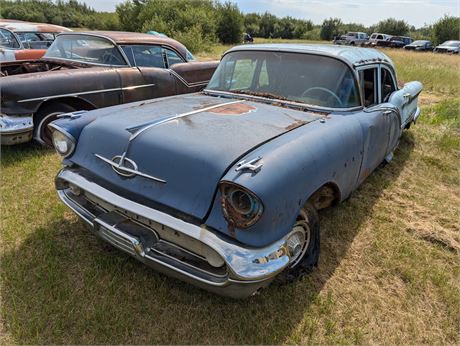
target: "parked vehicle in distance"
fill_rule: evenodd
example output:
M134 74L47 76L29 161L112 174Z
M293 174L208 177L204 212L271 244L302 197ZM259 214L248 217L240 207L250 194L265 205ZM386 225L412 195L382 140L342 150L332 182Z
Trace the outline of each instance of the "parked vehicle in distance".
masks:
M72 30L65 27L51 24L39 23L35 23L16 20L0 19L0 28L5 28L10 30L18 36L25 49L47 49L51 45L54 40L56 35L63 32L71 32Z
M460 41L454 40L449 40L435 47L433 51L436 53L444 53L455 54L459 54L460 48Z
M391 37L391 35L384 34L378 33L373 33L369 38L369 40L363 44L366 46L373 47L380 45L381 45L382 41L389 41Z
M412 43L413 41L410 37L398 36L393 36L388 40L382 40L377 42L376 46L392 48L402 48L407 45Z
M268 285L276 277L283 283L302 276L317 264L320 248L318 210L332 206L346 199L382 161L391 159L403 130L415 122L420 113L417 100L423 86L418 82L407 83L399 90L393 63L384 53L373 49L324 45L267 44L237 46L226 52L204 92L170 97L153 102L135 103L75 114L69 113L50 124L54 146L63 159L64 168L56 176L56 189L61 200L86 221L101 238L159 271L219 294L235 297L245 297Z
M347 34L337 37L333 42L334 44L343 45L361 46L362 45L366 42L368 41L369 37L367 33L359 32L348 32Z
M166 96L199 91L204 88L219 62L196 62L190 52L180 43L172 39L147 34L115 32L76 32L59 34L42 59L18 62L8 62L1 65L2 96L1 101L0 128L1 144L10 145L30 141L33 137L38 143L51 145L50 133L46 125L62 113L80 110L86 110Z
M244 33L243 36L243 43L253 43L254 41L253 37L248 33Z
M431 41L427 40L417 40L408 45L404 46L404 49L408 50L423 51L431 51L433 50L433 46Z
M43 56L46 51L45 49L25 49L22 43L19 39L13 32L9 30L4 28L0 28L0 62L1 62L30 59L37 59Z

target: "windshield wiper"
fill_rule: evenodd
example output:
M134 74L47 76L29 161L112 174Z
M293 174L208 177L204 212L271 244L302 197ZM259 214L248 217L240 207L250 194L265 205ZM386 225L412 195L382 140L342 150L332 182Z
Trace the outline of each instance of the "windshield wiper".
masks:
M232 90L228 92L235 93L249 95L267 98L272 99L284 100L288 100L287 98L282 96L267 92L260 92L245 90L242 89L238 90Z

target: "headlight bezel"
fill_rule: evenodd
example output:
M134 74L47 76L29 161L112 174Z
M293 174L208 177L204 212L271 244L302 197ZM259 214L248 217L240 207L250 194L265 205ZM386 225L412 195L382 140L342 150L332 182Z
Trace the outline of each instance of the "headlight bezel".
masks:
M48 123L48 127L52 130L52 142L53 146L58 154L64 158L66 158L73 154L75 150L76 146L76 140L72 135L62 128L57 125L53 123L49 124ZM65 152L60 151L55 143L55 134L57 134L61 135L66 139L66 143L69 149Z
M230 181L221 181L219 184L219 188L221 196L221 206L224 217L232 226L241 229L246 229L253 225L259 220L262 215L264 210L264 206L260 198L253 192L243 186ZM235 201L231 199L234 199L236 194L243 198L248 198L251 205L250 209L244 214L243 209L245 208L239 208L234 206Z

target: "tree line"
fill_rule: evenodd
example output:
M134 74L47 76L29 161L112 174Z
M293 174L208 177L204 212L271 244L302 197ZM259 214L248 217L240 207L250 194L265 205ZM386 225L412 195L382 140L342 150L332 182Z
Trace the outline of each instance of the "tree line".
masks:
M451 39L459 39L460 17L445 16L432 25L416 28L405 21L389 18L369 27L356 23L344 23L338 18L325 19L322 24L316 25L310 20L297 19L289 16L280 18L268 12L243 14L235 3L212 0L128 0L118 5L115 12L98 12L77 0L18 0L12 1L0 0L0 17L30 21L51 23L72 28L83 28L103 30L120 30L141 32L154 31L161 32L182 42L193 52L209 50L213 43L233 44L241 42L243 31L254 37L292 39L331 40L336 36L351 31L359 31L368 33L377 32L402 36L410 36L415 39L431 39L435 44Z

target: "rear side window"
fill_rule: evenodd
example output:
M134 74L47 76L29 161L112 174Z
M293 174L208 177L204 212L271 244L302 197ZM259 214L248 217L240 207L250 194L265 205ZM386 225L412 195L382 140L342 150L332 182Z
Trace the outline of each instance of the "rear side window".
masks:
M393 77L390 71L385 68L381 68L381 86L382 98L382 102L387 102L390 96L396 89Z
M169 67L175 64L184 62L182 58L175 52L172 50L165 48L163 48L166 54Z
M378 89L377 68L368 68L370 69L361 70L359 73L360 78L360 82L364 99L364 106L369 107L374 105L378 103Z
M132 66L145 67L150 67L165 68L166 66L165 60L160 46L140 45L130 45L126 46L122 46L122 48L129 60Z

